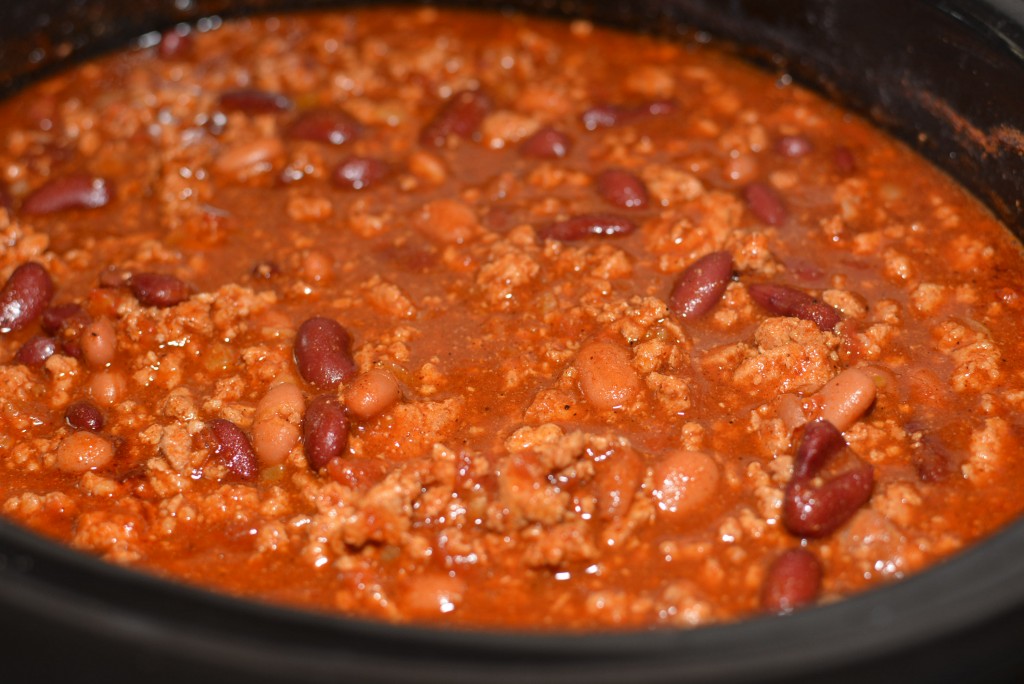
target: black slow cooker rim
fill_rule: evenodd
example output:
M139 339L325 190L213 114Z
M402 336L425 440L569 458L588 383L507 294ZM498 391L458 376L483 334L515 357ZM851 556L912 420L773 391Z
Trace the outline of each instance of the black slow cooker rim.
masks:
M277 678L299 673L325 677L342 670L385 682L396 677L453 681L518 681L544 675L564 681L619 681L626 667L638 680L753 681L770 671L773 677L837 667L907 649L967 629L1024 606L1024 521L1018 522L974 548L913 577L834 604L812 608L784 618L766 617L690 630L661 629L619 633L520 632L431 628L388 624L277 607L208 592L102 562L0 521L0 603L44 615L53 623L91 632L122 643L157 643L197 663L232 663L230 668ZM1024 63L1024 3L1007 0L942 1L925 4ZM667 13L653 10L656 2L640 3L595 18L613 21L674 22L684 14L714 32L739 41L750 37L730 18L704 0L677 0ZM167 9L151 25L132 24L131 32L99 32L70 55L86 55L139 34L204 14L232 14L229 0L187 2L151 2ZM804 56L781 55L779 45L771 45L759 55L808 79L822 89L834 92L844 80L828 56L816 55L826 68L817 70ZM526 8L547 14L578 11L588 2L525 2ZM1019 236L1024 230L1019 200L1015 211L1003 212ZM843 97L853 106L870 112L864 91ZM733 0L729 10L749 10L752 2ZM265 10L277 0L250 0L250 4ZM60 1L40 3L45 11L59 12ZM885 123L892 124L893 112L874 112ZM303 7L345 4L308 0ZM995 163L999 152L978 155ZM929 154L929 140L918 140L919 147ZM5 82L15 88L25 74Z

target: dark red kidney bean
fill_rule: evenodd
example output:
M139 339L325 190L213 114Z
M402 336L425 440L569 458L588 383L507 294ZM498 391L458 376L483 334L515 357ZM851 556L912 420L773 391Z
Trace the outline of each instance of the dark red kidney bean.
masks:
M831 422L824 420L817 420L805 426L793 464L793 478L800 480L809 480L818 474L829 458L838 453L847 445L841 432Z
M349 422L344 409L339 400L334 395L321 395L312 400L306 410L303 421L303 443L305 456L311 469L318 471L335 458L344 455L347 449L349 437Z
M747 290L752 299L761 306L774 314L795 317L814 322L823 331L833 330L842 319L838 311L833 307L817 300L806 293L788 286L768 283L747 285Z
M13 202L6 184L0 183L0 208L5 210L10 214L13 209Z
M113 194L113 186L107 179L81 174L75 174L50 180L27 196L21 206L21 214L41 215L74 209L94 209L104 207L111 201Z
M336 187L355 190L360 190L375 184L387 178L391 171L390 164L380 159L361 157L349 157L336 167L331 176L331 181Z
M40 325L43 331L50 335L55 335L70 326L82 327L90 322L91 318L82 306L76 303L66 303L45 308L40 317Z
M228 91L221 94L218 101L221 109L230 112L240 112L248 114L265 114L281 112L291 109L292 103L288 97L282 94L252 89L239 89L241 90Z
M317 109L301 113L285 130L285 138L303 140L334 145L341 145L359 136L361 128L357 121L344 111L335 109Z
M730 252L718 251L707 254L688 266L680 275L673 286L668 302L670 310L684 318L696 318L705 314L719 302L726 289L733 272L733 261Z
M798 608L815 602L820 592L822 575L822 568L815 555L803 548L796 548L785 551L775 559L769 568L762 588L761 601L763 609L776 613L788 613Z
M792 534L807 538L824 536L837 529L871 498L873 487L873 469L870 464L862 463L856 467L832 478L820 486L815 488L810 482L791 480L784 493L782 512L782 523Z
M54 287L51 277L43 266L34 262L28 262L17 267L0 290L0 332L4 333L23 328L40 316L49 303L53 295Z
M259 471L257 457L248 437L242 429L232 422L220 418L211 420L208 424L208 428L213 438L213 455L223 462L231 473L240 479L247 480L255 479Z
M547 127L539 130L521 143L519 150L523 156L541 159L561 159L567 157L572 147L572 142L569 136L553 128Z
M193 41L192 37L190 33L179 33L177 29L171 29L162 33L160 43L158 44L157 51L160 58L167 60L171 60L183 58L191 52Z
M327 464L327 473L335 481L359 491L365 491L382 480L387 473L387 463L381 459L373 458L366 458L353 457L344 459L338 458L331 459Z
M144 306L150 306L163 308L173 306L189 298L189 290L187 285L177 277L166 274L147 272L133 273L129 278L127 283L136 299Z
M33 336L24 343L18 350L15 355L15 361L22 364L32 367L40 367L51 356L56 353L57 347L57 342L53 337L45 336Z
M792 158L799 158L805 156L813 151L814 147L810 140L804 136L796 135L787 135L777 139L775 146L777 153L785 157Z
M663 116L675 113L678 108L676 102L669 100L654 100L639 106L637 109L638 114L646 114L652 116Z
M617 207L632 209L639 209L646 208L649 201L647 189L642 180L630 172L620 169L609 169L600 173L596 180L597 191L605 201Z
M920 481L928 483L941 482L947 480L953 470L953 453L937 438L930 434L925 434L922 438L919 446L911 457ZM907 431L911 431L909 425Z
M351 352L351 337L342 325L335 320L324 317L314 317L304 322L298 329L294 344L294 356L300 375L309 383L322 390L332 389L341 383L346 382L356 375L357 368Z
M751 212L761 221L772 226L778 226L786 219L787 212L780 196L770 185L760 182L753 182L744 188L744 197Z
M837 146L833 151L832 159L834 168L840 175L847 176L855 172L857 167L855 158L851 150L845 146Z
M443 147L451 135L463 138L470 138L476 133L483 120L493 107L490 97L480 91L463 91L453 95L444 102L432 120L420 132L420 143L425 146Z
M88 401L83 400L72 403L65 409L65 419L68 425L77 430L86 430L94 432L99 432L103 427L105 422L102 412L95 405Z
M583 239L590 237L611 237L629 234L635 231L637 226L630 219L612 214L597 213L591 214L578 215L565 220L552 223L538 231L541 237L564 241L571 241Z

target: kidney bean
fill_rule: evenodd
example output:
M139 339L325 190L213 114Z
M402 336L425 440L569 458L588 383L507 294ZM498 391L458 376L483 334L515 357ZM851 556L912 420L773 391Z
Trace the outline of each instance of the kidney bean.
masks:
M105 467L114 459L114 448L110 441L89 431L77 431L68 436L59 444L56 454L56 465L59 470L70 473L79 474Z
M353 378L357 371L356 365L351 352L351 337L344 327L335 320L324 317L314 317L304 322L297 331L294 346L294 355L297 367L304 380L322 390L330 389Z
M257 477L259 470L257 458L249 439L243 430L232 422L224 419L217 418L210 421L207 427L213 439L213 455L224 464L233 475L243 480L252 480Z
M334 170L331 176L332 183L337 187L345 189L360 190L375 184L387 178L391 172L391 165L387 162L376 158L360 157L353 156L342 161Z
M538 234L543 238L564 241L571 241L583 239L590 237L611 237L630 234L635 231L637 227L631 220L614 214L602 213L576 215L568 219L552 223L539 229Z
M345 405L352 414L361 419L368 420L385 412L399 400L401 392L398 382L390 372L379 369L372 369L357 377L345 388L344 397Z
M107 318L100 318L86 325L82 332L80 344L86 362L93 367L104 367L114 360L117 345L116 332L112 323Z
M23 328L40 316L48 305L53 295L54 287L51 277L44 267L34 262L28 262L16 267L0 291L0 332L4 333Z
M857 168L856 160L851 150L845 146L837 146L833 151L832 158L834 169L841 175L848 176L854 173Z
M790 158L799 158L805 156L813 151L814 147L810 140L804 136L796 135L781 136L776 142L775 147L778 154Z
M561 159L567 157L572 147L571 137L553 128L545 127L528 137L520 144L519 151L522 156L541 159Z
M358 122L344 111L337 109L317 109L307 111L299 115L285 130L285 138L303 140L334 145L340 145L352 140L360 135L361 128Z
M774 560L769 568L762 587L761 604L765 610L775 613L788 613L798 608L815 602L820 592L822 575L822 569L818 560L810 551L800 548L793 548L785 551Z
M787 212L782 200L773 187L768 184L760 182L754 182L747 185L744 190L744 197L751 212L761 221L772 226L778 226L786 219Z
M920 480L927 483L941 482L947 479L952 473L954 469L954 453L946 447L939 438L926 432L922 437L920 444L913 454L912 460ZM907 432L912 431L908 425Z
M13 210L13 201L7 186L5 183L0 182L0 207L8 212L8 214L11 214Z
M277 465L284 461L301 436L300 424L305 407L305 400L300 389L294 383L286 382L272 386L256 405L252 430L252 441L254 449L261 462L267 466Z
M678 109L677 103L670 100L655 100L639 105L636 109L637 114L645 114L651 116L663 116L675 113Z
M19 348L14 357L16 362L32 367L39 367L43 365L45 361L57 351L57 343L54 338L46 336L34 336L30 338Z
M873 489L873 469L870 464L862 463L828 480L819 486L814 486L812 481L832 456L845 447L845 442L837 428L826 421L820 420L806 425L794 462L794 473L783 495L782 522L791 533L803 537L820 537L832 532L844 523L869 500Z
M777 284L752 284L747 286L748 293L755 302L772 313L778 315L795 317L813 322L823 331L833 330L842 319L838 311L829 305L818 301L808 294L794 288Z
M333 395L321 395L312 400L307 408L303 424L303 436L305 456L311 469L318 471L334 459L346 453L349 437L349 421L341 404Z
M94 209L104 207L111 201L113 194L113 185L103 178L90 176L83 174L76 174L50 180L27 196L21 206L21 213L29 215L41 215L74 209Z
M630 354L621 346L611 341L597 340L586 343L580 350L577 356L576 365L578 370L580 390L588 402L598 410L605 411L620 408L635 397L640 388L640 379L631 362Z
M84 400L80 400L69 405L65 410L65 420L69 426L76 430L84 430L94 432L99 432L103 427L105 422L102 412L92 403Z
M674 102L666 100L655 100L631 107L615 104L600 104L585 110L581 116L581 122L586 129L591 131L615 126L629 121L643 115L654 116L664 116L675 112L678 108Z
M381 481L387 472L387 463L377 458L366 458L352 457L350 458L334 458L328 461L326 468L328 476L340 483L359 491L364 491Z
M282 94L269 92L253 89L241 89L222 93L219 98L219 106L223 111L232 112L241 112L247 114L265 114L281 112L291 109L292 103L290 99Z
M420 132L420 143L425 146L444 147L450 135L468 139L475 134L483 120L493 107L490 97L480 91L463 91L453 95L444 103L431 121Z
M189 288L183 281L173 275L149 272L142 273L133 273L129 278L127 283L136 299L144 306L149 306L163 308L173 306L189 298Z
M697 318L705 314L719 302L727 287L733 272L733 261L730 253L724 251L710 252L688 266L680 275L673 286L668 302L670 310L684 318Z
M596 180L597 191L605 201L617 207L632 209L647 208L649 200L647 190L642 180L630 172L620 169L608 169L599 174Z
M76 303L67 303L45 308L40 317L40 325L44 332L50 335L55 335L72 326L82 328L92 319L82 306Z
M868 409L874 402L877 392L877 388L873 378L863 371L855 368L848 368L833 378L814 395L821 412L821 418L835 426L839 431L845 431L855 423Z
M692 451L673 451L666 455L653 469L653 487L651 492L660 515L673 520L682 519L699 510L714 498L719 486L720 474L718 465L713 458L704 453Z

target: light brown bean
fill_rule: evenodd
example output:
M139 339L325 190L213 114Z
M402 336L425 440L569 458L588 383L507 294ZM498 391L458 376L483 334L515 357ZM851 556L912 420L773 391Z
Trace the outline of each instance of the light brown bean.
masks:
M57 448L56 465L62 471L70 473L82 473L104 467L112 461L114 456L114 449L110 441L103 437L87 431L78 431L65 438Z
M89 323L84 327L80 339L80 343L85 361L92 367L101 368L111 363L115 357L117 341L115 328L108 318L99 318Z
M123 374L118 371L104 370L94 374L88 384L89 392L94 401L99 405L109 407L117 404L123 399L127 391L127 382Z
M365 420L378 416L386 411L400 399L400 387L397 381L390 372L380 369L372 369L356 377L344 390L344 402L349 411L356 417Z
M264 138L240 144L222 151L215 159L213 165L214 170L218 173L234 177L241 180L271 170L274 161L284 156L284 148L279 138Z
M632 366L630 356L627 350L613 342L600 340L587 343L580 350L576 363L579 374L579 385L584 398L597 410L608 410L620 408L636 396L640 388L640 378Z
M654 468L654 483L652 491L659 514L669 519L681 519L693 513L713 498L718 489L720 480L720 471L718 465L712 457L701 452L689 451L673 451L666 455Z
M305 400L300 389L294 383L286 382L272 386L256 405L251 433L253 449L261 463L266 466L273 466L282 463L297 443L301 435L301 422L305 407Z
M413 217L413 227L430 239L443 244L462 244L479 232L480 228L476 213L470 206L460 201L451 199L438 199L425 204Z
M816 403L820 408L820 417L831 423L841 431L847 430L870 408L876 397L877 390L874 380L864 371L854 368L848 368L837 375L818 391L815 396Z

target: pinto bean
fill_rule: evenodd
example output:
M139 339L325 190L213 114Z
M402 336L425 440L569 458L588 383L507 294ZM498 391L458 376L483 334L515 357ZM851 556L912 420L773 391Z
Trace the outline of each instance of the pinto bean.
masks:
M81 174L75 174L50 180L27 196L21 206L21 213L29 215L41 215L74 209L94 209L104 207L111 201L113 194L113 185L107 179Z
M351 351L351 337L342 325L335 320L324 317L314 317L304 322L297 332L294 344L294 355L297 367L302 378L321 390L332 389L342 382L346 382L356 375L357 369Z
M311 469L318 471L334 459L345 454L348 446L349 434L349 421L341 404L333 395L321 395L312 400L307 408L303 422L303 439L305 456Z
M848 368L837 375L815 394L816 400L821 412L821 418L829 422L842 432L848 429L865 413L875 400L877 389L873 378L863 371L855 368Z
M16 267L0 291L0 332L4 333L23 328L40 316L49 303L53 295L54 287L51 277L43 266L34 262L28 262Z
M584 397L596 409L604 411L620 408L634 398L640 389L640 379L632 365L629 352L615 342L598 340L589 342L580 349L576 362L579 375L579 386Z
M596 183L598 192L605 201L615 206L630 209L638 209L647 208L649 201L648 192L642 180L632 173L622 169L609 169L602 172L597 176Z
M760 182L754 182L747 185L744 191L744 197L750 210L758 219L767 224L773 226L781 225L787 216L786 208L780 196L770 185Z
M307 111L299 115L286 129L284 134L286 138L309 141L333 145L341 145L358 137L361 131L359 123L347 113L339 109L316 109Z
M357 377L345 388L344 397L345 405L352 414L361 419L368 420L385 412L399 400L401 392L398 382L390 372L380 369L372 369Z
M444 147L450 136L470 138L477 132L484 119L494 106L490 97L481 91L462 91L451 96L441 107L434 117L422 130L420 136L420 143L425 146Z
M84 400L80 400L69 405L65 410L65 420L69 426L77 430L85 430L93 432L99 432L104 427L104 418L100 409L90 402Z
M701 452L689 451L673 451L666 455L654 468L654 484L652 492L659 514L670 519L681 519L697 511L713 498L718 489L720 480L720 471L718 465L712 457Z
M227 112L241 112L247 114L264 114L282 112L291 109L292 103L288 97L282 94L252 89L241 89L224 92L220 96L218 102L221 109Z
M725 292L733 272L733 260L730 253L723 251L709 253L691 264L680 274L671 291L668 303L671 310L683 318L697 318L705 314L718 303Z
M105 370L94 373L89 380L88 385L90 396L101 406L113 406L120 402L125 396L127 391L127 382L123 374L118 371Z
M57 342L53 337L36 335L30 338L19 348L15 355L14 360L18 363L37 368L42 366L49 357L56 353L57 349Z
M117 345L116 332L112 323L106 318L100 318L86 325L82 333L80 342L85 361L93 367L104 367L111 363L115 357Z
M258 139L228 147L218 153L213 162L213 169L219 174L223 174L238 180L242 180L271 170L275 161L280 159L284 154L284 148L280 140L276 136Z
M796 548L785 551L775 559L769 568L762 588L761 603L765 610L775 613L788 613L798 608L815 602L820 592L822 575L822 568L816 557L811 552L801 548Z
M305 408L305 400L301 391L294 383L284 382L271 387L256 405L252 430L252 444L258 458L264 466L273 466L282 463L297 443L301 435L300 425Z
M813 322L823 331L833 330L842 319L838 311L829 305L819 301L806 293L784 285L763 283L747 285L747 290L752 299L761 306L774 314L795 317Z
M331 181L334 186L342 189L361 190L376 184L388 177L391 172L391 165L383 160L373 158L352 156L342 161L334 170L331 175Z
M233 422L220 418L211 420L207 426L213 441L212 455L222 462L233 475L243 480L252 480L257 477L259 470L257 458L249 439L243 430Z
M631 220L615 214L595 213L574 216L568 219L552 223L539 229L538 234L543 238L564 241L573 241L593 237L612 237L626 235L635 231L637 227Z
M56 465L59 470L69 473L79 474L105 467L114 459L114 448L110 441L89 431L79 431L73 433L64 439L57 448L56 457Z
M617 520L626 514L631 507L636 494L639 490L644 476L644 465L642 459L633 449L626 447L619 447L596 459L594 480L598 514L603 520Z
M425 203L411 220L414 228L436 242L447 244L460 244L466 242L479 232L480 227L477 215L473 208L461 201L452 199L438 199Z
M142 273L135 273L130 276L127 283L136 299L144 306L158 307L163 308L173 306L189 298L189 288L183 281L172 275L158 273L144 272Z
M873 488L873 469L870 464L862 463L828 480L819 486L815 486L812 481L831 458L846 446L845 441L837 428L826 421L820 420L806 425L794 462L793 475L784 493L782 512L782 522L790 532L801 537L820 537L832 532L848 520L870 498Z
M572 140L568 135L550 127L544 127L528 137L520 144L519 151L522 156L539 159L561 159L567 157L572 148Z

